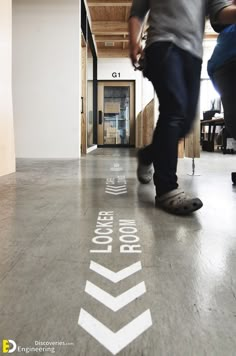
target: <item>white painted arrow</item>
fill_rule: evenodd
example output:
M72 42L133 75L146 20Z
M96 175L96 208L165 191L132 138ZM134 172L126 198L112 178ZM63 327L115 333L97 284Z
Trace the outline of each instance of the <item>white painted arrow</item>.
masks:
M107 194L115 195L126 194L127 193L127 189L126 191L117 192L105 191Z
M152 325L152 321L151 314L149 309L147 310L117 332L115 333L113 332L103 324L83 309L81 309L79 317L78 324L85 330L114 355L115 355L145 331Z
M142 282L118 296L114 297L110 294L88 281L86 283L85 292L87 293L101 303L113 311L116 312L131 302L145 293L146 291L145 283L143 282Z
M127 186L125 185L121 186L106 186L106 188L105 192L109 194L118 195L127 193Z
M107 185L106 188L107 189L114 190L118 190L125 189L128 187L125 185L120 185L116 186L112 185L111 187L111 185Z
M104 277L109 280L113 282L113 283L117 283L124 279L141 270L142 268L141 262L140 261L133 264L117 272L114 272L107 268L93 261L91 261L90 264L90 269Z
M114 193L117 194L121 194L123 192L127 192L126 186L125 188L122 188L114 189L107 187L106 188L106 192Z
M120 167L114 167L109 170L117 172L115 171L119 172L117 171L121 171L124 169Z

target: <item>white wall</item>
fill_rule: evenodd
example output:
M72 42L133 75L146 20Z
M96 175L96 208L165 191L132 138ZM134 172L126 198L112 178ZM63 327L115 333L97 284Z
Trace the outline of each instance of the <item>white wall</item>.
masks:
M11 173L15 171L15 162L14 139L13 123L12 100L12 25L12 5L11 0L1 0L0 3L0 176Z
M200 100L200 114L201 120L203 117L203 112L211 109L212 101L213 100L217 98L219 98L219 94L216 91L210 79L209 78L207 71L207 64L212 54L214 48L216 44L216 40L205 40L203 43L203 48L204 50L203 55L203 59L201 77Z
M140 71L134 71L129 58L99 58L98 61L98 80L135 80L136 94L135 102L136 106L136 116L154 96L154 92L152 84L147 79L143 79L142 75ZM120 73L120 77L114 78L111 74L115 72L116 73Z
M80 11L80 0L13 0L13 100L16 146L16 157L47 158L78 158L80 153Z

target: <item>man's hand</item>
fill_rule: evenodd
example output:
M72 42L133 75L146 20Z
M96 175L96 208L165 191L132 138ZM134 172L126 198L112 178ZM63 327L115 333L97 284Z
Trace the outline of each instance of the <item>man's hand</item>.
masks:
M142 57L143 51L142 47L140 42L136 43L133 43L135 44L130 43L130 56L133 66L136 67L136 63L137 64L140 57Z

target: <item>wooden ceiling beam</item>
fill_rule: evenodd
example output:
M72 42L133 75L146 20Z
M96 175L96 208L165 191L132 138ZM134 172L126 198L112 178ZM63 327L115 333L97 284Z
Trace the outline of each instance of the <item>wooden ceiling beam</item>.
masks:
M130 9L126 7L125 14L125 21L128 21L130 13Z
M218 35L217 33L205 33L204 35L204 39L210 40L214 40L217 39Z
M129 0L128 1L122 0L113 0L115 1L107 0L101 0L103 1L97 0L87 0L87 2L88 6L95 7L100 7L105 6L114 7L112 6L119 7L117 6L124 7L130 7L132 4L133 3Z
M90 7L130 7L131 5L131 3L119 2L121 3L106 3L102 2L98 3L93 2L89 2L88 5Z
M127 22L117 21L93 21L92 24L92 32L96 35L127 35L128 33L128 26Z
M116 38L118 37L110 36L97 36L96 35L95 40L97 43L101 43L109 41L117 43L124 43L122 42L128 43L129 41L128 39Z
M126 38L126 35L124 35L123 48L124 50L126 47L126 42L125 44L126 40L125 42Z
M127 58L129 57L129 53L128 49L118 49L112 48L114 49L98 49L98 57L101 58Z

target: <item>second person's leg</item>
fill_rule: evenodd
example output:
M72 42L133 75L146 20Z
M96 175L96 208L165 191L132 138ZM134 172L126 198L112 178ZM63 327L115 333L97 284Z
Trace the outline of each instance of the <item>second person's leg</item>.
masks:
M236 111L235 98L236 76L236 60L227 64L218 70L216 72L213 77L214 84L219 93L220 94L224 110L224 116L225 124L227 131L229 135L236 139Z

